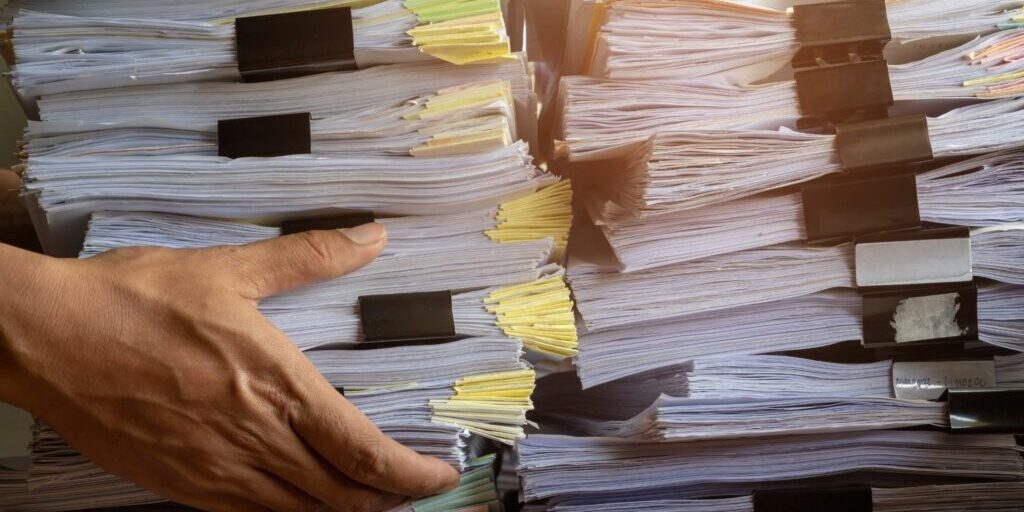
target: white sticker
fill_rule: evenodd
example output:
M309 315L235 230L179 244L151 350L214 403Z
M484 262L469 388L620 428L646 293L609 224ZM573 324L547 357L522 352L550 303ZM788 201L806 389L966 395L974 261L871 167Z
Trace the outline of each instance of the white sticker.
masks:
M995 365L993 361L940 361L938 362L897 362L893 364L892 373L893 389L896 397L904 399L935 400L947 389L973 389L995 387Z
M941 294L906 298L899 301L890 323L895 332L895 342L900 343L958 337L966 335L970 331L969 327L960 327L956 320L956 315L960 308L958 291Z
M855 245L856 284L860 287L910 285L937 283L966 282L972 279L972 260L970 239L965 237L957 238L864 243Z

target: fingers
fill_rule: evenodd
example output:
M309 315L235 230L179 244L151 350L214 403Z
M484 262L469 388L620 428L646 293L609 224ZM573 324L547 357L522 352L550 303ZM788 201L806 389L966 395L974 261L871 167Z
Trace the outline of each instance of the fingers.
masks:
M458 472L449 465L438 459L421 455L386 436L360 411L323 381L309 402L315 406L304 407L292 421L293 427L309 446L340 471L353 480L371 487L403 496L421 497L435 494L457 487L459 479Z
M337 277L361 268L372 261L382 250L386 242L386 232L382 224L372 223L346 230L312 231L284 236L243 246L217 249L228 259L228 266L234 270L247 294L254 299L264 298L304 285Z
M253 470L246 474L238 476L245 482L244 488L247 492L247 499L261 507L276 511L328 511L333 509L320 500L300 490L289 483L273 475L257 470Z
M292 485L336 510L353 511L373 511L388 510L402 504L408 498L368 487L351 480L317 454L313 452L297 437L293 437L290 442L279 442L274 444L278 451L277 456L267 461L268 470Z
M196 507L197 511L199 510L211 512L278 512L275 510L246 499L228 495L220 494L203 500L175 500L190 507Z

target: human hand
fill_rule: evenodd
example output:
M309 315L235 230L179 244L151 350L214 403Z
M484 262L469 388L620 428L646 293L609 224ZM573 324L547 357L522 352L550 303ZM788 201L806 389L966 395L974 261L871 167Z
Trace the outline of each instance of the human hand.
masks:
M86 260L56 260L0 245L0 374L0 398L39 415L73 446L101 467L182 504L216 511L379 510L400 504L406 498L430 495L458 485L458 472L439 460L422 456L390 439L331 386L294 344L257 311L258 300L312 282L350 273L372 261L387 242L383 226L372 224L350 230L309 232L243 246L193 250L145 248L120 249Z
M27 222L28 215L21 200L18 196L18 192L21 186L21 180L20 176L11 170L0 168L0 230L4 226Z

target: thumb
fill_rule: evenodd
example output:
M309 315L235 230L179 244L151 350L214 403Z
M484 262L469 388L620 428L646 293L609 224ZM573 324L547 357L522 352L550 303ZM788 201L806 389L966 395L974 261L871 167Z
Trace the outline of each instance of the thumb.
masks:
M334 278L355 271L373 261L385 246L387 235L383 224L372 223L345 230L310 231L285 236L228 249L230 264L250 299L258 299L267 297L305 285Z

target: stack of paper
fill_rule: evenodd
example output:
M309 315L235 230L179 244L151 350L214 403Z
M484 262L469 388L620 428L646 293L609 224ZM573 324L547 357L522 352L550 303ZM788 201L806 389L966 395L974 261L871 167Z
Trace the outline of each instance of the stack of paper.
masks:
M811 134L783 129L778 131L732 130L692 132L660 132L650 141L634 146L615 175L597 177L602 192L589 199L590 209L596 219L612 223L638 217L673 216L698 207L717 204L800 183L841 171L834 135ZM964 106L928 120L932 151L938 159L979 154L1021 147L1020 140L1010 135L1024 126L1024 99L1011 99ZM602 172L603 168L598 166L593 172Z
M815 348L862 338L862 300L855 291L835 289L794 298L673 318L653 319L640 323L631 323L637 314L609 317L606 321L613 326L586 333L581 337L577 362L580 378L586 388L632 375L712 357L735 358L739 356ZM986 283L978 289L979 338L987 343L1018 351L1024 351L1024 321L1019 313L1024 306L1024 287Z
M544 230L532 231L533 242L526 237L509 237L516 243L497 243L472 227L444 224L450 217L416 217L396 219L396 247L366 267L344 277L265 300L260 306L265 315L304 349L340 344L353 346L362 340L357 304L360 295L453 290L453 316L457 333L471 336L506 335L520 339L534 349L563 356L574 355L576 345L573 306L559 266L551 261L554 247L552 239L544 237ZM280 230L245 224L183 217L130 214L126 220L119 215L97 216L87 238L85 256L120 247L155 246L186 248L245 243L275 236ZM453 235L424 241L422 228L434 226L434 231ZM491 210L478 217L493 225L496 213ZM502 231L500 226L486 231L501 240ZM560 198L543 191L533 199ZM459 244L461 238L472 240L471 244Z
M569 76L562 79L558 102L554 107L559 124L556 134L559 152L574 161L590 161L604 157L616 146L644 139L656 133L683 131L700 133L717 129L775 129L781 126L794 127L801 116L796 82L791 80L754 85L739 84L724 80L671 82L640 80L611 80L582 76ZM901 112L941 112L941 100L987 99L1019 96L1022 90L1018 79L1023 65L1020 58L1024 45L1024 34L1017 30L1005 30L906 64L888 66L893 97L900 104ZM942 121L933 120L933 131L942 132Z
M26 481L22 473L20 481L16 480L18 472L11 472L11 484L0 483L6 492L0 496L0 506L14 506L18 510L29 512L58 512L68 510L108 510L112 507L123 507L135 511L162 512L190 512L195 509L172 504L162 503L163 499L126 481L102 472L83 458L65 447L65 453L61 455L64 464L77 469L72 473L62 474L60 480L47 479L42 490L28 490L36 484L34 478L46 478L45 474L33 475ZM500 501L494 481L495 455L484 455L468 461L458 488L441 495L409 502L386 512L487 512L496 510ZM42 442L42 435L36 439Z
M44 244L51 244L54 252L65 252L79 241L89 214L103 210L149 211L233 218L308 216L343 205L343 210L368 210L383 215L418 215L451 213L491 207L532 192L554 181L532 165L526 144L518 143L478 155L440 157L424 160L401 157L366 157L338 158L294 156L265 159L252 158L231 160L214 157L43 157L30 159L24 175L25 189L45 217Z
M599 503L617 496L641 496L650 492L670 492L677 498L742 495L789 480L814 479L819 481L877 483L890 486L910 484L924 480L934 483L946 479L1020 480L1024 474L1024 468L1013 435L953 436L945 433L922 431L869 431L849 433L674 443L615 438L532 435L518 445L519 467L527 500L572 496L591 499ZM816 480L806 481L802 485L814 484Z
M91 16L73 16L34 11L24 8L15 13L10 24L16 63L12 71L12 82L23 95L31 98L62 92L143 84L206 81L236 81L240 79L234 20L187 21L153 17L128 17L111 2L108 10L94 9ZM355 62L361 67L434 58L457 64L485 62L509 57L510 47L500 0L386 0L375 2L350 0L341 2L289 2L282 2L277 11L323 7L352 7L352 27Z
M251 243L299 230L375 220L388 228L389 246L377 260L351 275L262 301L259 309L303 349L324 377L392 438L422 454L435 456L465 471L461 489L395 510L496 510L497 499L489 464L471 458L524 437L536 375L524 352L528 348L540 358L559 359L575 355L577 339L573 304L561 265L572 221L571 186L533 166L529 142L536 138L536 107L532 74L524 55L510 54L500 0L387 0L379 2L215 2L210 6L130 5L124 10L98 0L81 3L31 0L12 6L12 30L18 61L13 78L26 95L48 94L38 102L41 120L28 126L20 157L35 221L51 252L71 254L85 237L83 259L123 247L146 246L193 248ZM405 62L362 70L256 83L237 83L233 17L343 5L353 6L358 64ZM94 466L43 423L37 427L28 476L5 478L13 490L0 504L26 510L62 510L149 504L161 499ZM451 295L453 336L427 344L369 340L358 305L364 297L438 291ZM309 114L310 154L229 159L221 156L222 121L283 114ZM194 18L176 16L176 8L194 10Z
M801 193L766 194L706 207L679 210L638 218L609 203L590 209L624 269L633 270L662 266L748 249L801 240L806 238ZM917 191L921 220L928 222L975 227L1024 222L1024 182L1021 171L1024 166L1024 150L993 153L949 165L917 175ZM780 160L780 165L793 162L792 154ZM751 163L763 161L763 157L750 159ZM965 149L971 147L969 140L962 143Z
M525 104L533 93L524 55L514 53L513 58L492 64L469 66L453 66L440 62L397 64L346 73L328 73L284 80L252 83L198 83L119 88L50 95L39 100L40 120L65 123L73 127L105 124L130 123L129 127L139 128L162 122L203 131L213 131L220 120L302 112L309 112L316 118L365 115L373 109L384 112L401 106L403 102L450 88L485 82L509 82L514 100Z
M144 2L126 2L119 0L12 0L6 3L6 15L12 15L22 10L59 14L69 16L100 17L108 17L112 14L127 18L156 18L183 21L197 21L220 22L229 21L237 17L298 11L337 5L344 6L361 7L375 3L379 0L184 0L172 3Z
M929 364L933 372L954 372L957 365L967 366L963 376L993 378L983 385L1002 388L1024 388L1024 355L1012 355L942 363L880 361L868 363L835 363L782 355L714 356L633 373L626 377L596 385L584 380L585 390L569 371L540 378L534 398L536 409L532 416L549 430L576 435L604 435L686 440L690 435L702 438L720 436L730 424L734 430L727 437L753 435L790 435L803 429L890 428L901 422L925 417L932 420L944 404L885 400L860 401L864 398L896 398L897 385L905 396L938 397L943 389L943 382L912 383L902 381L912 373L926 371L908 366ZM776 422L791 421L784 429L771 426ZM824 421L816 415L837 415ZM948 418L937 418L935 424L944 424Z
M636 323L781 300L835 288L856 287L853 244L811 248L803 244L781 244L634 272L622 273L595 265L577 264L570 269L569 276L581 314L589 328L600 329L627 323ZM970 239L974 276L1011 284L1024 285L1024 257L1019 249L1024 243L1024 225L1013 229L977 230Z
M572 193L570 181L561 181L535 193L503 203L494 208L448 215L395 217L375 219L388 229L388 242L382 254L388 255L437 250L455 246L465 247L494 248L496 244L552 239L555 243L554 259L559 261L567 243L572 220L571 203ZM281 228L245 223L167 214L122 212L98 212L91 217L82 255L91 256L116 248L137 245L165 245L181 248L200 248L212 245L238 245L276 237L281 234Z
M585 417L576 419L571 423L577 430L593 436L623 437L664 441L694 441L794 435L904 428L933 425L937 426L948 425L947 404L938 402L872 397L861 398L845 397L739 398L706 399L680 398L663 395L643 413L624 421L600 421Z
M989 483L921 486L897 488L871 487L872 510L876 512L961 512L967 503L974 510L983 510L989 512L1013 512L1019 509L1019 505L1024 499L1024 484L1016 482L994 482ZM554 499L548 509L554 512L756 512L753 497L745 496L731 498L675 499L670 496L659 499L651 496L629 500L597 502L583 498Z
M723 398L742 396L755 398L828 396L835 397L893 397L893 361L885 360L872 363L834 363L777 355L753 355L731 358L709 358L695 361L685 375L687 393L690 398ZM994 363L996 384L1002 388L1024 386L1024 355L996 356Z
M474 434L505 443L511 443L524 436L526 412L534 408L530 397L534 387L534 372L522 359L522 344L505 337L478 337L437 345L403 346L370 350L341 351L335 350L309 352L310 358L323 375L386 434L421 453L439 457L462 469L473 469L473 447L468 436ZM89 506L124 506L161 500L142 489L103 472L72 450L47 425L39 424L35 432L27 489L11 498L13 504L34 504L29 510L64 510Z
M468 84L444 89L436 93L414 98L390 108L373 108L347 115L312 118L310 128L312 153L325 156L383 155L439 156L473 153L507 146L517 139L515 102L509 81ZM143 128L113 123L79 124L31 122L22 151L25 156L125 156L192 155L215 156L219 153L217 127L204 124L192 129L187 123L149 121Z
M605 77L646 80L686 79L701 77L726 77L743 82L755 82L787 66L799 48L791 14L784 9L792 2L773 2L782 9L760 7L766 2L735 2L724 0L618 0L604 9L589 66L590 74ZM1020 1L967 0L952 2L937 0L910 0L887 3L887 15L893 39L911 40L941 36L970 36L991 32L1000 27L1012 27L1020 23Z
M42 122L31 125L24 148L26 189L37 209L36 224L50 253L67 254L75 251L89 213L101 210L151 211L233 218L304 216L329 210L372 210L379 214L438 214L486 208L523 195L553 181L532 165L528 146L514 138L532 138L534 120L528 72L520 59L501 64L461 67L435 63L393 65L346 74L330 74L258 84L192 84L148 87L59 95L41 102ZM215 156L217 124L219 120L310 111L313 155L230 159ZM350 88L353 93L340 97L330 92ZM413 160L409 155L432 157Z
M867 104L866 97L890 84L873 81L814 111L806 79L881 58L845 33L861 20L825 19L837 34L826 50L798 40L790 2L730 2L714 0L566 0L565 48L553 70L566 74L543 112L554 138L547 164L573 178L582 208L594 224L575 227L567 274L585 327L574 368L540 379L533 414L541 430L517 445L526 510L755 510L751 492L782 487L816 492L827 484L902 488L875 501L878 510L942 510L984 491L982 487L906 488L913 485L988 481L992 510L1012 510L1022 488L991 483L1020 480L1024 469L1011 436L951 436L936 430L951 428L952 405L932 397L907 397L900 376L906 349L898 335L884 354L856 344L883 344L871 322L885 320L862 295L868 274L853 250L865 239L805 233L803 189L812 181L834 194L835 224L853 223L870 190L854 198L836 183L906 173L908 186L916 182L919 224L956 226L970 270L934 282L972 282L977 290L977 335L959 342L966 353L997 358L974 363L991 371L985 386L1020 387L1024 359L995 347L1023 350L1024 318L1012 311L1024 306L1021 164L1024 152L1015 135L1024 121L1020 53L1024 40L1016 26L1021 2L850 2L846 9L887 10L893 41L885 51L894 104L890 115L914 114L923 121L931 157L890 144L890 161L867 170L849 161L849 122L886 116L888 100ZM910 228L911 221L884 229L893 239L937 236ZM947 339L926 339L937 345L914 344L924 361L934 363ZM925 292L907 286L884 296L901 306ZM942 320L973 313L967 302L950 300ZM820 73L793 74L789 63L800 50L795 66L820 67ZM894 272L910 264L881 260L874 264ZM911 269L900 283L930 284ZM840 363L812 359L825 353L850 357ZM888 141L905 140L881 129L869 134ZM954 380L929 391L963 387ZM839 82L860 85L860 75ZM872 44L889 42L871 32Z

